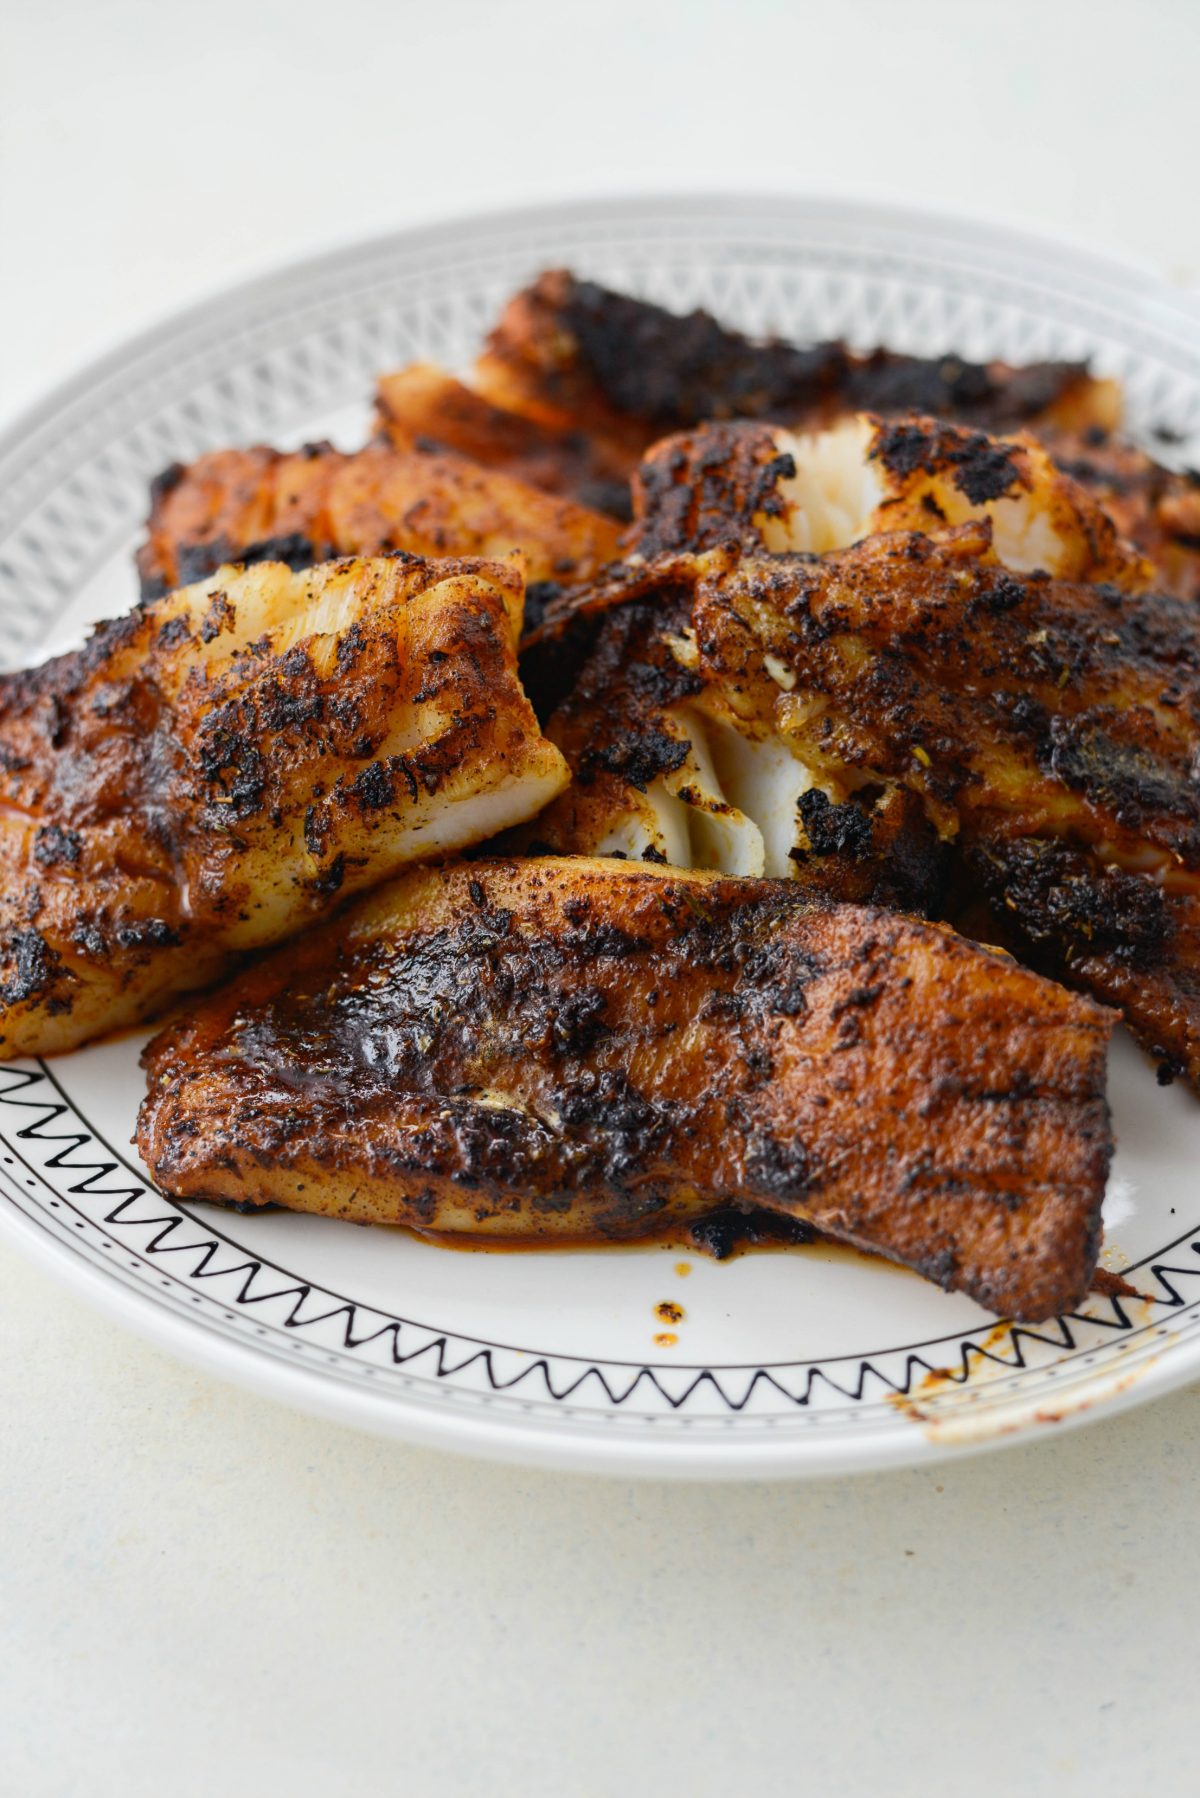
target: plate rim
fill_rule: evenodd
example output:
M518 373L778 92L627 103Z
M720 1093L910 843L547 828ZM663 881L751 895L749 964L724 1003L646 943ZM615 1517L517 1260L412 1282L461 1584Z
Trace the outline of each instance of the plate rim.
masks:
M12 452L21 441L100 381L119 371L134 355L168 342L184 330L296 278L304 280L332 270L341 258L385 257L395 246L435 245L463 233L538 225L569 208L574 219L651 215L664 209L699 214L712 209L779 209L784 214L855 220L945 237L957 246L973 241L1079 274L1089 270L1094 277L1142 294L1200 324L1200 292L1173 284L1132 258L1102 252L1092 245L1066 243L1046 232L977 220L954 210L903 206L853 197L841 199L815 191L687 189L554 199L513 206L466 210L390 230L362 234L213 286L193 301L169 308L68 371L37 397L19 406L0 427L0 458Z
M1027 1402L1018 1422L962 1442L867 1424L855 1431L742 1439L732 1453L723 1442L674 1433L607 1434L603 1413L559 1436L506 1415L410 1404L393 1395L319 1378L313 1366L292 1366L255 1350L252 1341L229 1338L156 1301L153 1293L116 1279L40 1227L6 1196L0 1207L0 1231L62 1284L174 1356L297 1409L389 1437L493 1459L574 1471L669 1478L751 1479L808 1477L918 1465L1036 1439ZM229 282L129 334L17 410L0 431L0 460L19 453L25 443L144 357L290 287L319 282L347 258L362 263L493 233L500 237L565 221L626 224L668 210L672 216L775 214L784 226L822 220L841 228L943 239L959 253L976 245L993 263L1000 254L1032 266L1046 276L1069 275L1073 287L1086 279L1154 309L1161 323L1164 311L1193 331L1200 331L1200 298L1131 262L1031 232L937 211L811 194L688 190L557 200L457 214L340 243ZM1182 1340L1147 1364L1128 1385L1101 1393L1052 1419L1059 1429L1079 1427L1188 1384L1200 1374L1200 1344Z
M408 1405L375 1389L326 1380L317 1368L294 1366L254 1351L252 1345L193 1324L136 1287L117 1282L69 1253L69 1246L46 1234L14 1204L0 1205L0 1233L29 1260L92 1308L179 1361L304 1414L383 1438L505 1464L598 1476L720 1482L811 1479L919 1468L1045 1440L1149 1402L1194 1381L1197 1369L1172 1364L1188 1359L1181 1351L1154 1358L1128 1385L1097 1379L1097 1394L1057 1414L1040 1415L1025 1402L1013 1407L1012 1418L958 1441L924 1429L914 1420L911 1433L868 1425L857 1431L798 1437L787 1434L740 1441L732 1453L721 1439L705 1441L682 1433L669 1441L650 1428L642 1435L607 1434L603 1418L561 1434L483 1412Z

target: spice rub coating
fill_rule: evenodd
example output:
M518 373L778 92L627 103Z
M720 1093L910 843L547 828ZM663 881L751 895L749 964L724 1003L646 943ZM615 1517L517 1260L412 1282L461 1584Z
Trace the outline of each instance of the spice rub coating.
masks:
M376 391L376 429L398 449L449 450L545 492L565 496L625 522L630 515L626 460L578 429L555 429L521 413L501 408L435 364L415 363L380 378Z
M655 444L640 465L633 482L635 525L626 538L626 552L646 557L687 550L702 551L728 541L773 552L827 553L883 531L912 530L935 536L972 521L988 521L994 535L989 557L1019 571L1043 569L1064 579L1113 582L1134 592L1156 585L1152 563L1122 536L1094 494L1057 467L1040 444L1027 434L996 436L925 415L891 421L860 413L819 432L801 435L778 427L740 423L703 426Z
M1191 604L1160 595L1130 595L1109 585L1061 582L986 565L984 528L971 526L938 543L914 533L882 536L822 560L754 557L697 585L693 620L701 678L717 681L733 706L755 718L769 705L779 731L820 777L896 781L921 798L925 812L1047 967L1122 1005L1134 1030L1151 1049L1200 1084L1200 781L1200 623ZM786 692L772 676L770 662L793 677Z
M1036 1320L1079 1302L1088 1289L1100 1239L1100 1207L1111 1146L1103 1086L1111 1014L942 929L870 908L814 906L793 886L583 860L532 859L416 870L330 924L267 958L162 1032L144 1052L149 1084L136 1140L157 1182L176 1196L289 1206L347 1218L522 1237L630 1237L726 1203L769 1208L894 1259L1005 1314Z
M879 350L861 356L839 341L800 347L775 339L755 340L727 328L702 309L683 316L558 269L546 272L509 301L475 369L476 386L499 405L528 414L557 429L582 428L631 467L654 439L707 420L762 419L813 428L846 411L868 410L896 416L913 410L947 416L987 429L1009 429L1036 421L1057 421L1068 429L1115 426L1119 404L1112 384L1094 379L1080 363L1046 362L1015 368L999 362L973 363L952 354L923 359Z
M521 619L521 581L513 564L394 559L332 563L300 575L278 564L234 569L100 626L82 649L0 680L0 1057L60 1051L150 1014L174 994L209 982L240 952L280 940L413 860L469 845L536 812L568 779L560 755L541 735L517 678L515 642Z
M1123 537L1135 544L1153 565L1155 588L1181 598L1200 600L1200 471L1167 469L1141 449L1098 426L1074 432L1047 427L1038 434L1059 469L1090 492Z
M1057 467L1040 443L1025 434L1003 438L916 414L894 422L861 413L820 431L801 434L772 425L740 421L704 425L662 440L649 450L632 477L634 522L623 538L624 559L587 584L543 591L536 617L528 621L521 666L541 717L566 694L595 636L598 615L662 581L657 572L665 557L686 558L723 548L818 555L850 546L874 534L906 530L940 538L973 521L991 528L980 558L1019 571L1043 570L1068 581L1110 582L1134 593L1161 586L1157 567L1141 549L1121 535L1095 493Z
M351 455L320 442L288 454L266 447L215 451L165 471L152 486L147 536L136 557L144 598L205 578L223 564L280 561L298 569L339 557L399 551L429 557L498 557L521 551L528 581L564 584L589 578L616 554L618 526L612 518L444 450L424 452L377 442Z
M776 728L771 689L756 715L728 701L718 672L697 658L692 624L695 586L701 570L720 566L720 557L692 563L668 561L648 569L643 596L611 608L574 685L545 727L572 769L573 782L539 817L516 834L517 842L562 854L624 855L632 859L799 880L808 892L843 901L870 901L913 912L930 911L942 887L944 853L918 799L896 781L850 790L818 783L813 769Z

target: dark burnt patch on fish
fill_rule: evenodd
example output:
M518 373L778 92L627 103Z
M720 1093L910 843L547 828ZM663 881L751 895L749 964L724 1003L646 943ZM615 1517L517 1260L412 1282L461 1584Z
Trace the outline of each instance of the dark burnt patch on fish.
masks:
M688 740L672 736L660 729L651 726L639 731L618 729L604 744L586 749L579 760L577 778L583 786L590 785L601 771L611 774L643 792L657 776L677 770L687 760L691 745Z
M981 504L1001 498L1019 484L1020 477L1011 448L982 433L964 433L922 420L885 425L878 434L869 455L882 461L891 472L902 477L918 471L933 474L949 469L954 483L972 504Z
M778 484L796 475L794 456L777 448L774 433L762 425L713 425L698 433L673 437L654 447L638 467L633 484L635 525L627 540L630 550L648 558L680 551L701 552L731 540L747 547L762 547L762 520L785 516L787 508Z
M747 419L814 429L847 412L865 410L896 417L914 410L952 418L978 428L1003 430L1054 421L1068 428L1111 418L1112 397L1080 362L1048 361L1015 368L998 361L982 364L948 353L924 359L880 349L862 354L836 341L797 346L771 337L755 339L722 325L702 309L680 316L654 303L610 290L560 269L545 272L507 304L475 369L475 382L493 399L560 431L582 430L628 473L655 439L705 422Z

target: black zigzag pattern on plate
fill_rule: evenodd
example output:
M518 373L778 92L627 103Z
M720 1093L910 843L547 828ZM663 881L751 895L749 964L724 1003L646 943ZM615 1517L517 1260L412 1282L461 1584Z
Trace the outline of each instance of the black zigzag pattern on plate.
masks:
M1200 442L1200 331L1190 303L1131 273L1027 240L869 208L757 197L582 204L431 227L341 251L248 285L146 334L60 391L0 440L0 646L7 661L28 657L92 575L125 550L145 511L145 480L166 463L223 443L337 432L348 402L366 403L373 375L388 365L421 356L454 364L469 355L504 295L539 267L555 261L683 310L704 304L744 328L810 340L843 333L859 344L1017 360L1090 355L1125 384L1134 429L1162 426ZM879 1352L765 1366L687 1367L592 1361L480 1341L374 1310L251 1254L207 1219L160 1197L55 1088L53 1071L4 1068L0 1112L12 1119L6 1209L105 1280L117 1276L144 1300L266 1355L346 1384L366 1382L396 1401L538 1413L560 1429L601 1414L704 1431L857 1426L897 1414L886 1401L912 1393L936 1370L941 1397L921 1392L921 1408L965 1399L981 1410L1012 1395L1081 1383L1124 1353L1123 1368L1200 1327L1200 1230L1180 1237L1141 1267L1146 1303L1100 1300L1049 1326L948 1336Z
M417 1373L436 1382L454 1382L473 1372L498 1396L535 1387L557 1406L592 1395L613 1409L652 1399L676 1414L703 1397L715 1398L729 1414L742 1414L753 1399L769 1396L798 1411L825 1397L854 1406L914 1394L935 1374L941 1389L964 1386L982 1370L1010 1376L1045 1373L1047 1352L1059 1368L1075 1357L1096 1358L1087 1336L1098 1330L1127 1339L1154 1332L1119 1298L1099 1300L1091 1307L1042 1326L1012 1326L996 1342L992 1331L856 1357L758 1367L678 1368L596 1361L475 1340L409 1319L391 1316L290 1273L248 1252L137 1177L123 1157L85 1124L44 1066L0 1066L0 1106L26 1115L0 1134L24 1165L56 1178L46 1184L93 1222L123 1243L143 1267L169 1270L171 1282L190 1288L212 1286L212 1300L228 1319L269 1317L258 1333L294 1340L302 1332L318 1333L327 1363L382 1348L385 1367ZM1186 1282L1200 1279L1200 1233L1169 1246L1179 1260L1150 1258L1143 1268L1142 1305L1179 1313L1200 1305L1200 1297L1185 1297ZM519 1369L505 1372L503 1359L510 1352L525 1356ZM28 1160L22 1148L39 1150L40 1161Z

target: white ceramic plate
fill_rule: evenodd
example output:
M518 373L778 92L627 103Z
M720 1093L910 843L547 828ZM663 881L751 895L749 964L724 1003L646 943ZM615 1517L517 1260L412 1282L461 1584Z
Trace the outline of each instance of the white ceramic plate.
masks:
M137 1039L88 1049L57 1061L0 1066L0 1221L12 1239L130 1325L184 1356L299 1406L377 1431L482 1454L591 1470L736 1477L827 1472L908 1463L1000 1441L1147 1398L1200 1374L1200 1106L1181 1086L1164 1090L1127 1040L1115 1047L1110 1081L1119 1148L1106 1209L1108 1265L1128 1270L1143 1300L1091 1300L1080 1313L1037 1328L998 1326L975 1305L881 1264L828 1248L752 1255L721 1265L663 1247L594 1252L450 1253L398 1233L279 1213L254 1218L162 1199L128 1147L141 1090ZM86 621L126 609L136 596L131 561L150 475L207 447L267 439L287 446L323 434L349 447L363 440L373 376L415 357L465 364L505 295L541 267L560 263L681 308L702 303L744 329L1012 359L1086 355L1125 382L1134 428L1163 427L1189 440L1200 432L1200 317L1187 301L1135 273L1023 239L916 216L804 201L668 199L529 211L408 233L281 272L186 314L120 351L53 396L0 443L0 649L11 664L73 641ZM660 1301L683 1305L675 1347L658 1346Z

